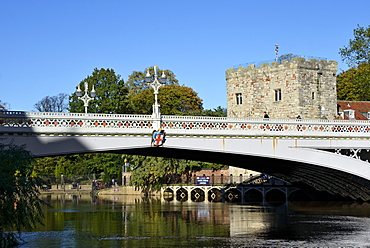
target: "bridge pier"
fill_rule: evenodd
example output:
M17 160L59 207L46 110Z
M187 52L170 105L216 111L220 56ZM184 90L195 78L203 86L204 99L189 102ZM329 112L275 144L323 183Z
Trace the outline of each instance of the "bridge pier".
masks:
M290 185L268 185L270 186L260 185L256 186L250 185L240 185L231 187L219 186L168 186L162 187L161 191L162 199L165 201L190 202L231 202L260 204L264 205L269 204L273 205L288 202L290 194L291 194L299 190L298 188Z

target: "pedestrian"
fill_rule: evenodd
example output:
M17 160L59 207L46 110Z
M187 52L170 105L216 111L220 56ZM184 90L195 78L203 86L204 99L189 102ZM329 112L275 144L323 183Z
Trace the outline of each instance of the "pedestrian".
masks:
M265 110L264 114L264 118L269 118L269 116Z
M296 127L298 131L303 131L301 123L300 125L296 125L298 126ZM300 121L301 120L301 116L299 114L296 118L297 121Z
M92 180L92 190L95 190L97 186L96 180Z

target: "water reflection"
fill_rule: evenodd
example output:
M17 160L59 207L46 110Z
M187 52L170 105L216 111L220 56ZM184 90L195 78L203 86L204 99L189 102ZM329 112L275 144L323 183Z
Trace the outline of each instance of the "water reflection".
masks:
M27 233L23 236L28 243L22 247L153 247L235 247L302 246L306 247L331 246L359 246L363 247L370 243L370 205L366 203L324 203L314 202L304 203L300 202L284 204L279 206L240 205L228 203L196 202L166 202L159 198L145 198L138 196L116 196L94 197L83 195L41 195L43 199L54 207L45 210L45 226L39 226L36 232Z

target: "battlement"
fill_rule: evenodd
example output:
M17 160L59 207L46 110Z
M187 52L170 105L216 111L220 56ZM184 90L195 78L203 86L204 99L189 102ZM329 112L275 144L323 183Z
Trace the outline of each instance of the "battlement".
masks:
M328 61L325 59L320 59L300 57L294 55L290 55L281 58L277 61L273 61L255 64L250 63L246 66L240 66L228 69L226 72L228 113L228 117L261 117L261 113L268 112L271 118L294 118L299 115L303 118L315 119L320 118L332 119L336 114L336 76L338 64L336 61Z
M244 71L273 70L286 70L297 69L318 70L326 70L333 71L333 73L336 73L338 64L338 62L334 61L327 61L327 59L320 59L322 58L317 59L310 57L306 59L306 57L301 57L295 56L297 57L288 57L284 59L281 59L277 61L267 61L256 63L248 63L239 65L234 67L227 70L226 73L227 74L237 71Z

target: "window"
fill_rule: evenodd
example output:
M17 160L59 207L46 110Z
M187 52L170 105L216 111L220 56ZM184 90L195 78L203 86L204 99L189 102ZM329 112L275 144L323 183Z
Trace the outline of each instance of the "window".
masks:
M315 99L315 92L312 92L312 99Z
M275 101L281 101L282 97L281 93L281 89L276 89L275 92Z
M347 116L348 116L349 119L355 119L355 111L351 109L346 109L348 110L344 110L344 114Z
M241 105L242 103L242 95L243 94L239 93L234 94L236 95L236 103L237 105Z

